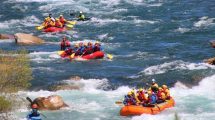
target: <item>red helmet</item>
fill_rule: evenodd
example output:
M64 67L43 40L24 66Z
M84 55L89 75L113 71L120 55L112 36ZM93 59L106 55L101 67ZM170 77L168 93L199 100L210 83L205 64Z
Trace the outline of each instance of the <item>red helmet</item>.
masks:
M33 109L37 109L38 107L38 105L37 104L33 104L32 107Z

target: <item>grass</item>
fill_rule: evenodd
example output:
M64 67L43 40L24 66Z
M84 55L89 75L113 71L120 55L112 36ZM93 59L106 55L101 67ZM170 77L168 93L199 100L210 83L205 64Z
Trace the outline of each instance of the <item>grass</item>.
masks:
M17 105L17 98L15 97L13 97L12 93L15 93L21 90L25 90L29 88L31 86L30 81L31 79L32 81L32 71L30 65L30 61L27 55L27 51L26 50L14 51L6 51L0 50L0 95L0 118L3 119L11 119L12 116L8 114L12 109L13 107Z

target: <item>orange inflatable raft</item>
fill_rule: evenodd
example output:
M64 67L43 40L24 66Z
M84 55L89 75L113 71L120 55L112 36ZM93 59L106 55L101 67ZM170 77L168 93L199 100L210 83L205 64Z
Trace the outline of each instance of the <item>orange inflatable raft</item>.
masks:
M146 107L133 105L125 106L122 108L121 107L120 114L122 116L130 116L134 115L149 114L153 114L151 115L157 114L161 112L167 108L174 107L175 103L174 99L172 97L171 99L166 101L166 102L155 105L155 107Z

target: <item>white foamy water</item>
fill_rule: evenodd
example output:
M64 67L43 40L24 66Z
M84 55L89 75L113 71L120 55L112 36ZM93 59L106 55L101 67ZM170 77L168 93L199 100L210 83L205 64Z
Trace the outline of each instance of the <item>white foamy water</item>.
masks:
M31 61L38 63L48 62L61 58L58 54L57 51L53 51L55 52L33 52L29 54Z
M35 26L39 25L41 21L36 17L32 15L33 16L29 16L22 19L12 19L8 21L1 22L0 25L1 28L7 28L17 26L15 27L30 26Z
M139 73L143 73L147 75L160 74L162 74L168 71L173 70L198 70L212 68L210 69L215 69L215 67L211 65L204 63L192 63L186 62L179 60L171 62L166 62L162 64L158 65L151 66L147 68L146 68L142 71Z
M137 120L171 120L175 119L175 114L176 112L181 120L189 120L194 118L196 120L206 120L215 117L215 93L212 92L208 95L208 91L215 91L215 75L208 77L204 78L198 85L191 88L188 88L180 82L176 83L175 87L170 89L171 93L175 100L176 104L174 108L167 109L159 114L155 115L146 115L144 114L140 116L127 117L123 117L119 116L119 111L121 107L115 104L115 101L122 100L125 94L132 89L126 86L122 86L115 90L109 91L105 91L101 89L109 86L107 79L82 79L78 81L68 80L64 80L64 82L81 86L81 90L63 90L55 92L43 91L44 90L39 91L29 92L19 92L18 94L22 95L23 97L28 96L32 98L43 97L56 94L62 96L63 100L71 107L64 109L60 110L53 113L52 111L42 112L50 119L61 119L63 116L66 120L71 118L82 119L88 118L93 120L97 118L100 120L101 119L109 120L109 118L120 120L128 119ZM18 113L19 118L23 119L25 114L27 114L27 110L22 109Z
M200 19L199 21L194 23L194 26L197 27L206 27L210 25L211 25L215 24L213 22L215 18L209 18L206 16L205 16L201 18Z
M174 31L176 32L185 33L190 31L190 29L188 28L183 28L180 27Z
M214 112L215 106L215 93L208 91L214 91L215 89L215 75L209 77L207 77L202 80L199 84L199 85L192 88L190 88L184 87L186 86L181 83L177 83L176 86L170 89L171 93L171 94L174 98L177 105L173 108L168 109L164 111L157 115L144 115L133 117L132 120L158 120L156 119L163 120L174 120L175 118L175 113L177 113L180 120L208 120L208 119L212 120L215 116L215 110Z

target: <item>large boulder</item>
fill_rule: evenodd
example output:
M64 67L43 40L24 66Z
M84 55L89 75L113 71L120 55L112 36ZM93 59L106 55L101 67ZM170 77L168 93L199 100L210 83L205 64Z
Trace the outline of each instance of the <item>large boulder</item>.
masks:
M44 40L40 39L42 38L36 37L30 34L20 33L16 33L15 36L15 41L17 44L26 45L34 45L43 44L44 42Z
M68 105L64 103L63 99L61 99L63 98L57 95L50 95L52 96L44 97L39 97L34 100L33 103L36 103L38 106L40 111L41 110L59 110L59 109L64 107L68 107Z
M14 35L4 34L0 34L0 39L14 39Z
M215 40L211 40L210 43L210 44L214 49L215 47Z
M204 60L204 62L212 65L215 65L215 57L214 57L212 58L211 58Z

